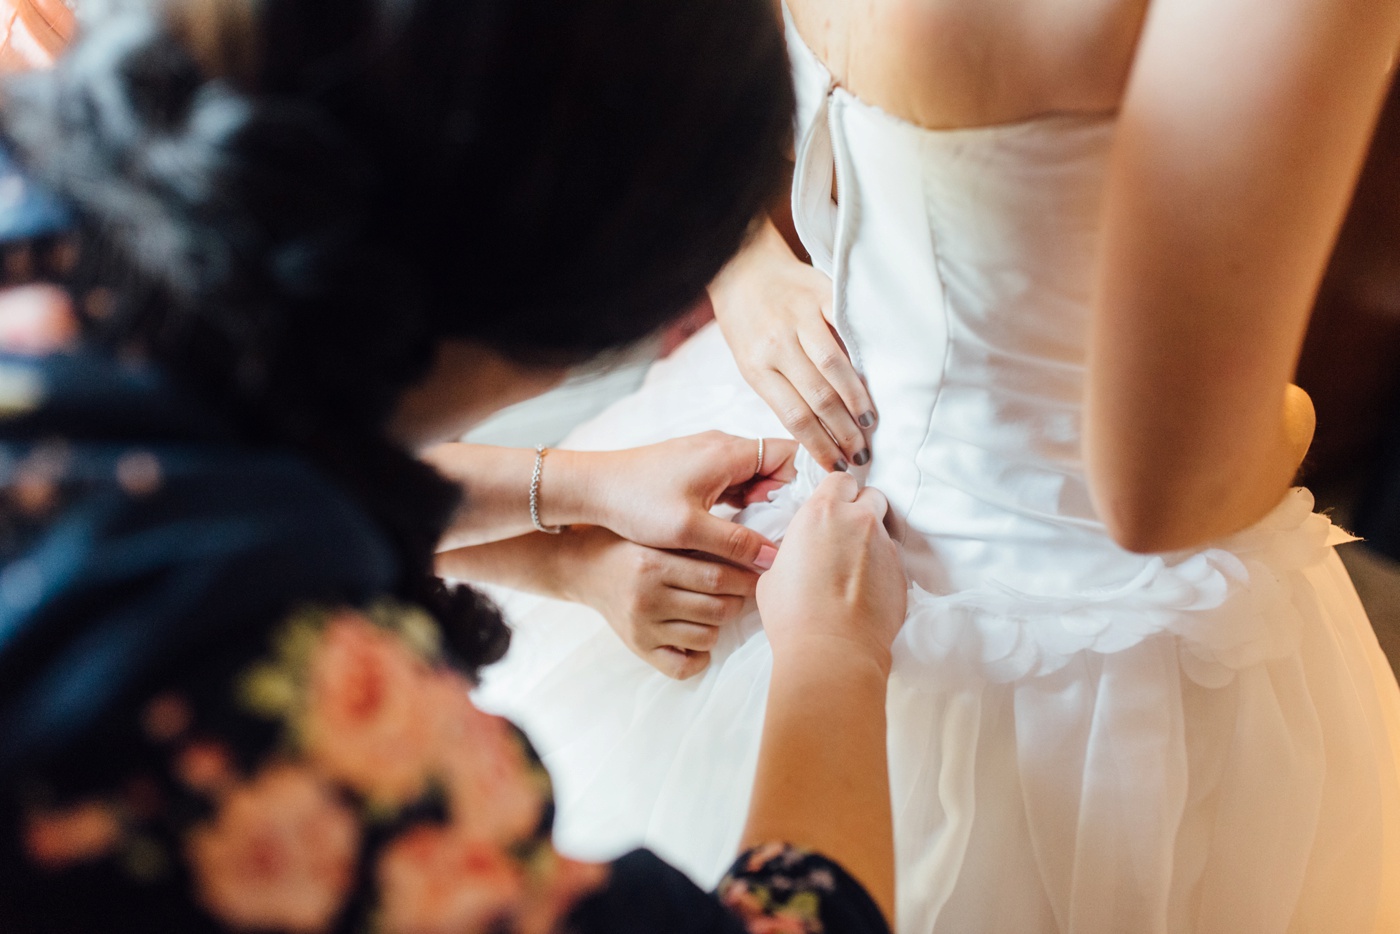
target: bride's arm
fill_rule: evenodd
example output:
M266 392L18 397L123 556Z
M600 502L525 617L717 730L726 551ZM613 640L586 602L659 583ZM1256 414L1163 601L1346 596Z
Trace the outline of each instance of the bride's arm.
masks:
M1154 551L1190 547L1250 525L1276 505L1291 482L1312 435L1311 404L1290 382L1314 295L1363 159L1400 37L1400 4L1370 0L1156 0L1146 23L1122 111L1107 190L1105 233L1095 305L1086 398L1085 454L1097 507L1115 538L1128 549Z
M786 429L828 470L844 470L849 464L864 465L870 456L866 432L873 429L878 417L872 399L828 321L833 297L831 281L825 274L798 258L773 220L765 219L753 236L710 285L709 292L717 323L745 380L782 421Z

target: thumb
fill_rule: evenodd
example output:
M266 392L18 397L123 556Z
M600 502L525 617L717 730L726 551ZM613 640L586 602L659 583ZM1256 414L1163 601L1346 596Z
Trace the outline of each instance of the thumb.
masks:
M768 502L770 494L785 487L789 481L768 478L764 478L743 489L740 495L733 500L733 504L741 507Z
M849 473L834 471L825 476L820 482L813 494L812 499L827 498L837 502L851 503L856 501L861 492L860 483Z
M706 513L697 515L683 537L681 548L705 553L741 566L766 570L771 568L778 549L768 539L749 528Z

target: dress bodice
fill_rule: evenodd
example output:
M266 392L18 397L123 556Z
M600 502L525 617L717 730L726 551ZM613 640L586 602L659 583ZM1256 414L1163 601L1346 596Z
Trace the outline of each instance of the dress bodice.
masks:
M1107 535L1093 505L1081 455L1083 389L1102 199L1115 124L1109 117L1057 116L973 129L929 130L894 117L838 86L786 17L798 104L792 208L797 229L815 264L833 278L833 321L881 415L863 480L884 492L903 524L905 564L928 625L906 625L906 640L924 643L916 654L942 657L939 632L1010 677L1064 659L1065 652L1091 646L1108 652L1166 629L1185 636L1204 658L1233 667L1292 641L1298 617L1254 585L1319 560L1325 545L1346 538L1313 512L1311 494L1297 489L1261 524L1194 552L1149 556L1127 553ZM1261 601L1249 614L1233 610L1238 600ZM1221 614L1233 621L1235 632L1223 635Z
M895 118L838 87L789 22L788 29L799 101L797 166L792 204L799 233L817 265L833 277L836 326L868 384L883 418L874 438L870 481L888 494L921 532L986 534L980 524L988 509L1040 522L1101 530L1087 491L1080 455L1080 414L1092 271L1096 251L1100 199L1114 123L1104 118L1054 117L976 129L932 131ZM969 500L962 510L949 498L950 490ZM963 513L977 528L959 528L957 516ZM830 198L834 176L839 204Z

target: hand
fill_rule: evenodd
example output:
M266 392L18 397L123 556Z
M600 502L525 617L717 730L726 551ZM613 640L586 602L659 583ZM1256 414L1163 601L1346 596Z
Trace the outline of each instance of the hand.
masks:
M722 626L741 617L758 579L755 573L719 562L686 556L635 544L599 527L570 529L558 538L559 553L554 560L561 580L559 595L597 610L635 654L670 678L687 679L706 669Z
M719 275L709 289L718 323L745 380L770 406L790 432L827 470L844 470L847 464L864 465L870 457L865 431L874 427L878 416L868 392L827 319L832 303L832 286L828 276L797 259L770 221L746 248Z
M882 523L889 507L884 495L872 488L860 490L853 476L837 473L828 475L792 521L774 567L759 580L756 599L776 658L802 650L806 646L835 647L841 654L873 659L887 675L891 664L890 648L904 620L908 587L898 551Z
M765 500L769 492L794 478L797 443L786 439L765 439L763 474L756 474L758 441L713 431L639 448L586 455L592 477L589 486L598 515L590 520L635 543L675 551L698 551L747 568L767 569L776 554L776 547L759 533L710 514L709 509L722 502L738 507Z

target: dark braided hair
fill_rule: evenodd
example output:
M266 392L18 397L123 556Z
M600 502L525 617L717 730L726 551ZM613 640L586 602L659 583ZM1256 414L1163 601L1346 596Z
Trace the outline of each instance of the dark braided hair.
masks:
M525 362L572 363L633 342L677 316L701 294L780 183L793 105L783 42L768 0L221 0L106 0L54 71L7 82L0 135L35 176L75 204L80 218L74 290L107 299L85 303L87 340L150 359L190 392L225 414L251 442L302 451L360 500L400 550L405 570L401 595L435 610L466 665L478 667L503 655L508 635L498 615L470 589L446 589L431 573L434 546L458 500L457 490L388 439L385 425L403 391L424 376L439 343L448 338L475 340Z

